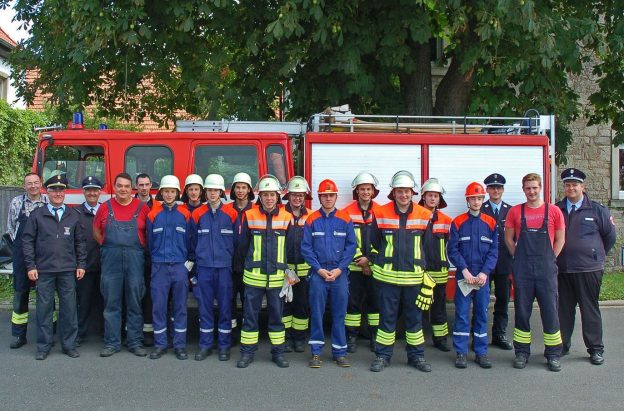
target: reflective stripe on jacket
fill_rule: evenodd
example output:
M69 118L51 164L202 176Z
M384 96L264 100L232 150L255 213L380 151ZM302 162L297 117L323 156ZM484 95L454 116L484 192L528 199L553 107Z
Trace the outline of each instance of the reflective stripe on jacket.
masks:
M491 217L481 212L475 217L469 213L465 213L458 216L452 221L448 250L449 259L457 269L456 276L458 280L463 278L462 269L467 268L473 276L477 276L481 272L488 275L495 269L498 256L498 234L496 226L496 221Z
M147 241L151 257L151 261L157 263L184 263L188 258L190 243L190 222L191 214L184 204L175 204L170 208L159 201L155 200L147 217L146 226Z
M212 208L208 205L204 204L198 208L193 212L191 221L192 225L191 232L192 250L194 250L194 258L197 265L201 267L218 268L226 268L232 266L232 259L234 251L234 223L236 219L236 213L226 208L222 204L213 212Z
M334 209L329 215L319 209L309 216L306 222L301 250L306 262L311 266L311 273L317 273L320 268L331 270L339 268L345 275L356 251L356 242L353 224L348 214L341 210Z
M266 288L275 288L282 287L285 274L284 270L288 267L286 260L286 235L292 215L282 207L277 207L269 213L261 207L248 209L245 213L245 221L243 225L246 235L246 241L247 249L243 279L244 284L255 287Z
M436 209L433 213L423 237L423 249L425 254L426 264L426 270L431 276L437 284L445 284L448 280L448 270L449 264L447 256L447 244L452 220L451 217Z
M289 228L286 235L287 259L288 266L300 277L307 276L310 266L305 261L301 252L301 243L303 239L303 234L305 223L309 214L307 209L303 206L301 207L300 214L298 217L293 214L290 204L286 204L285 209L291 213L291 219Z
M349 216L353 222L357 245L354 261L363 256L370 259L371 245L371 228L375 217L374 216L375 209L380 205L373 201L372 200L367 210L362 210L357 199L343 209ZM359 266L352 262L349 267L351 271L362 271L362 267Z

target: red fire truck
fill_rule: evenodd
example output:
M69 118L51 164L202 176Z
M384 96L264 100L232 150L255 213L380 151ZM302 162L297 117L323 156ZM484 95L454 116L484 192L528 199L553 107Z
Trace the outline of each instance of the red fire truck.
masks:
M222 174L228 186L236 172L246 171L255 182L263 174L274 174L284 186L295 173L295 158L299 159L297 168L308 180L313 191L321 180L332 177L337 183L340 191L338 208L351 201L351 181L358 172L365 170L373 173L380 182L378 202L385 203L391 177L397 170L409 170L420 183L430 177L437 177L446 189L447 214L454 216L466 210L464 187L471 181L483 181L484 177L497 171L507 178L505 200L513 205L524 201L521 185L521 177L530 172L540 173L544 182L544 197L546 201L554 200L554 116L538 116L511 118L385 116L355 116L350 113L332 111L315 115L306 123L227 121L179 121L174 132L143 133L126 131L73 129L61 131L45 131L40 136L32 170L45 180L56 173L66 173L70 185L67 191L67 203L78 203L83 201L80 183L85 176L95 175L104 182L102 200L111 196L114 175L124 171L134 175L145 172L152 177L155 192L162 175L175 174L183 181L188 174L195 173L204 177L211 173ZM312 208L319 207L317 196L313 193Z

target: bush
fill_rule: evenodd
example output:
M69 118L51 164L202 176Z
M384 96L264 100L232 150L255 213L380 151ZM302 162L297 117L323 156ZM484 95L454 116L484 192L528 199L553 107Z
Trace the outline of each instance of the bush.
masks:
M30 110L11 108L6 101L0 99L0 159L0 185L16 185L21 186L24 174L31 170L33 158L33 154L37 145L38 137L33 127L41 127L49 124L49 119L46 113L40 113Z

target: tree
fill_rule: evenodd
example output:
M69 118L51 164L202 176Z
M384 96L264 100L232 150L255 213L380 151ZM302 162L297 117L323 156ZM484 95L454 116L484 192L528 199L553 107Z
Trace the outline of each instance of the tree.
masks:
M558 155L563 155L571 137L565 126L583 112L591 116L591 121L612 122L615 131L624 131L622 66L622 1L442 0L388 0L381 2L358 0L245 0L233 1L170 0L166 2L143 0L107 1L101 0L17 0L16 8L19 21L32 21L31 38L19 44L11 59L17 70L39 69L39 81L29 85L22 76L16 78L20 95L29 100L37 88L50 92L62 106L97 104L105 115L140 119L147 115L161 114L172 120L181 109L194 117L236 117L242 119L265 119L273 116L278 96L286 95L285 106L289 118L305 118L327 106L348 102L357 113L386 113L428 115L519 115L531 108L558 115ZM592 97L590 110L583 111L577 93L569 87L568 76L580 73L595 55L602 60L596 68L601 90ZM448 68L433 96L432 57ZM432 54L432 43L445 45L441 57Z

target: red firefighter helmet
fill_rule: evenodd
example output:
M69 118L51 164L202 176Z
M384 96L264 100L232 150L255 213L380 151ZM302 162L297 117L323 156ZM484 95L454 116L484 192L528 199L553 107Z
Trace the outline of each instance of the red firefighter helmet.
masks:
M476 182L472 182L466 187L465 196L466 198L473 197L481 196L485 196L486 192L482 185L480 183Z
M321 181L318 188L318 194L336 194L338 193L338 189L336 183L330 179L326 179L322 181Z

